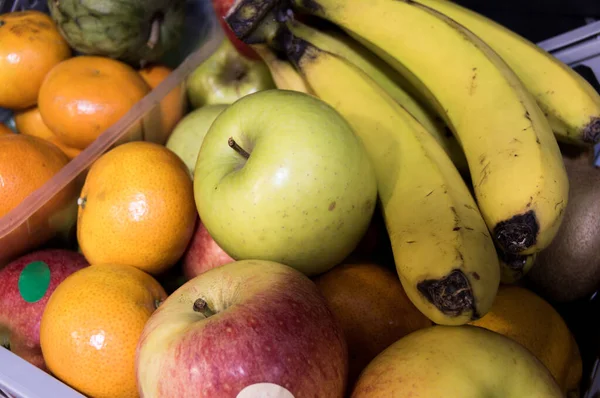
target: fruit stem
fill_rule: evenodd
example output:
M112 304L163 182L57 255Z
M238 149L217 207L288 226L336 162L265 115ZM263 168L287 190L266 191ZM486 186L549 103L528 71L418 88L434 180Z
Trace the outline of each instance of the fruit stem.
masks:
M211 316L215 315L215 312L209 307L207 302L203 299L199 298L194 302L193 306L193 310L196 312L200 312L201 313L207 318Z
M154 49L160 38L161 19L157 17L152 22L150 34L147 42L147 46L151 49Z
M242 156L247 159L250 157L250 154L238 145L233 138L234 137L230 137L228 140L228 145Z

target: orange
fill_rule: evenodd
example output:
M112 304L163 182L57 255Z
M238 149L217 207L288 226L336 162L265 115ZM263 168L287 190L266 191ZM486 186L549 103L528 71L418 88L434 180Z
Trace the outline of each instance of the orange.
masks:
M36 104L39 91L43 80L48 72L57 64L71 56L71 50L68 44L58 31L56 25L49 15L38 11L23 11L7 13L0 15L0 88L0 106L15 110L28 108Z
M16 207L26 198L35 191L41 190L43 185L51 179L70 161L63 152L53 144L38 137L16 134L0 135L0 219ZM20 254L23 254L59 233L68 234L75 224L77 212L76 201L79 185L74 181L68 184L34 213L30 215L14 230L0 239L0 263Z
M523 287L508 285L501 285L491 309L486 315L471 324L495 331L509 337L526 347L548 368L558 383L566 393L577 389L582 376L582 361L577 344L567 325L558 312L546 301L531 291Z
M164 146L149 142L138 141L123 144L106 153L94 162L87 176L80 196L77 229L77 237L81 250L90 263L97 264L113 263L131 265L156 275L166 270L176 263L183 254L193 234L197 214L193 193L193 183L188 169L180 158Z
M161 143L165 143L179 121L183 118L186 108L186 95L183 84L175 88L162 99L159 107L157 107L156 117L158 118L160 127L157 132L155 137L151 137L150 141ZM139 71L140 74L151 88L154 89L170 75L172 70L164 65L152 65L144 68ZM154 119L150 122L155 123ZM151 131L154 129L148 129Z
M6 124L2 123L0 123L0 135L12 134L13 132Z
M64 61L54 67L47 75L40 89L38 100L39 109L45 123L65 145L83 150L108 128L116 122L151 90L141 76L130 66L117 60L96 56L77 56Z
M33 107L26 110L15 112L14 117L15 124L18 132L22 134L39 137L48 141L54 144L66 154L69 159L76 157L82 150L73 148L72 148L62 143L50 129L46 125L43 120L39 111L38 107Z
M135 351L144 326L159 303L166 299L166 292L153 277L133 267L114 265L91 265L68 276L51 295L43 313L40 325L40 343L44 359L50 372L59 379L87 396L99 398L107 397L137 397L138 393L135 372Z
M432 325L431 321L414 306L406 294L396 273L380 265L371 263L341 264L313 279L342 327L349 348L349 371L348 382L350 386L354 384L359 374L376 356L393 343L412 332Z
M40 138L17 134L0 136L0 218L18 205L30 194L39 188L65 166L69 161L65 154L55 145Z

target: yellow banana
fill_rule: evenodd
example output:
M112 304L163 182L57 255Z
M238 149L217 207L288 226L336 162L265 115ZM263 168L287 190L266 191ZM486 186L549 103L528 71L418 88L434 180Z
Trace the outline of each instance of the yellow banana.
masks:
M333 31L327 32L320 31L312 27L297 21L291 21L288 26L293 35L306 40L323 50L327 51L342 57L361 69L394 99L423 125L427 131L431 133L448 154L458 169L468 175L468 165L464 154L458 143L441 118L435 114L434 110L428 109L410 94L409 84L400 74L363 46L348 36Z
M512 284L517 282L523 278L530 270L533 266L537 257L537 253L529 255L521 255L507 254L498 249L498 253L501 275L501 283L506 284Z
M364 143L376 171L379 198L387 230L390 238L398 275L407 294L416 307L435 323L450 325L465 324L486 314L494 300L499 283L499 264L492 240L475 202L462 178L446 153L433 137L416 120L360 69L339 56L321 50L301 39L293 38L289 56L317 96L332 106L347 120Z
M277 88L302 92L308 94L313 94L302 77L294 68L290 63L285 60L279 59L277 56L267 45L257 44L252 46L256 53L260 56L267 66L269 70Z
M558 139L563 141L577 143L596 143L600 137L600 96L590 84L571 68L533 43L512 31L486 17L450 1L442 0L413 0L419 3L443 13L466 27L483 40L498 53L517 74L527 89L531 92L546 115Z
M508 253L527 254L538 252L550 244L560 225L568 198L568 180L557 142L546 118L532 96L507 64L483 41L453 20L434 10L409 0L371 0L367 2L357 2L345 0L289 0L297 10L310 13L336 24L390 64L412 83L444 118L458 140L466 156L478 206L499 247ZM252 0L240 0L225 19L237 35L243 40L271 7L280 6L279 0L265 0L259 3Z

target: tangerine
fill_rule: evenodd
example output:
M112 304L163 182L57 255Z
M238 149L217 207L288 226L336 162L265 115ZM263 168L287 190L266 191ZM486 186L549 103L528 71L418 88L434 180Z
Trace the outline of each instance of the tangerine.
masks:
M49 15L34 10L5 13L0 16L0 88L0 107L16 110L28 108L36 104L40 88L47 73L56 65L62 61L71 57L71 49L66 41L59 32L55 23Z
M160 128L155 137L152 137L151 141L164 144L178 123L183 118L187 104L187 98L184 87L182 83L171 91L162 99L156 115L160 121L158 123ZM172 72L171 68L161 65L152 65L144 68L139 71L140 74L151 88L154 89L168 77ZM152 123L156 122L152 119Z
M47 366L54 376L87 396L99 398L107 397L138 397L135 369L135 353L138 341L146 322L157 307L167 296L161 285L151 276L134 267L123 265L97 265L93 264L70 275L59 284L48 300L40 324L40 345Z
M54 67L47 75L40 89L38 100L39 109L44 122L62 143L73 148L83 150L108 128L114 124L151 90L148 85L135 69L122 62L101 56L77 56L64 61Z
M156 143L137 141L120 145L106 153L94 162L86 178L80 195L77 228L77 237L81 250L90 263L101 264L107 263L132 265L152 274L161 273L176 263L183 254L193 234L197 213L194 200L192 178L187 168L177 155L165 147Z
M19 134L8 134L0 136L0 219L19 205L26 198L35 191L39 190L70 161L65 154L55 145L38 137ZM68 234L75 223L77 211L76 200L79 186L73 181L68 184L36 211L28 216L25 221L2 238L0 254L0 263L16 255L21 254L53 237L58 233Z
M66 154L69 159L72 159L78 155L81 151L80 149L72 148L62 143L51 130L47 127L42 118L38 107L33 107L28 109L16 112L15 112L14 117L15 125L19 133L27 135L34 136L44 139L54 144Z
M548 368L561 388L567 393L577 390L582 376L582 359L576 342L566 323L552 305L533 292L528 289L514 285L501 285L491 309L481 319L471 322L471 324L497 332L513 339L527 348Z
M349 364L348 383L353 386L363 369L378 355L393 343L412 332L432 326L432 322L415 307L406 294L396 273L382 265L371 263L343 263L313 279L343 329L348 346L350 360Z
M0 218L17 206L30 194L39 188L57 173L69 161L65 154L55 145L40 138L18 134L0 136L0 187Z

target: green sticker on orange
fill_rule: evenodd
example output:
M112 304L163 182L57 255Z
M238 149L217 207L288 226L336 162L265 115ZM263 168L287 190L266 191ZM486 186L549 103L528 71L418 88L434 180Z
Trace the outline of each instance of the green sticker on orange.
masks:
M43 298L47 291L50 284L51 273L47 264L42 261L36 261L30 263L24 267L19 277L18 284L19 292L24 301L31 303L34 303Z

